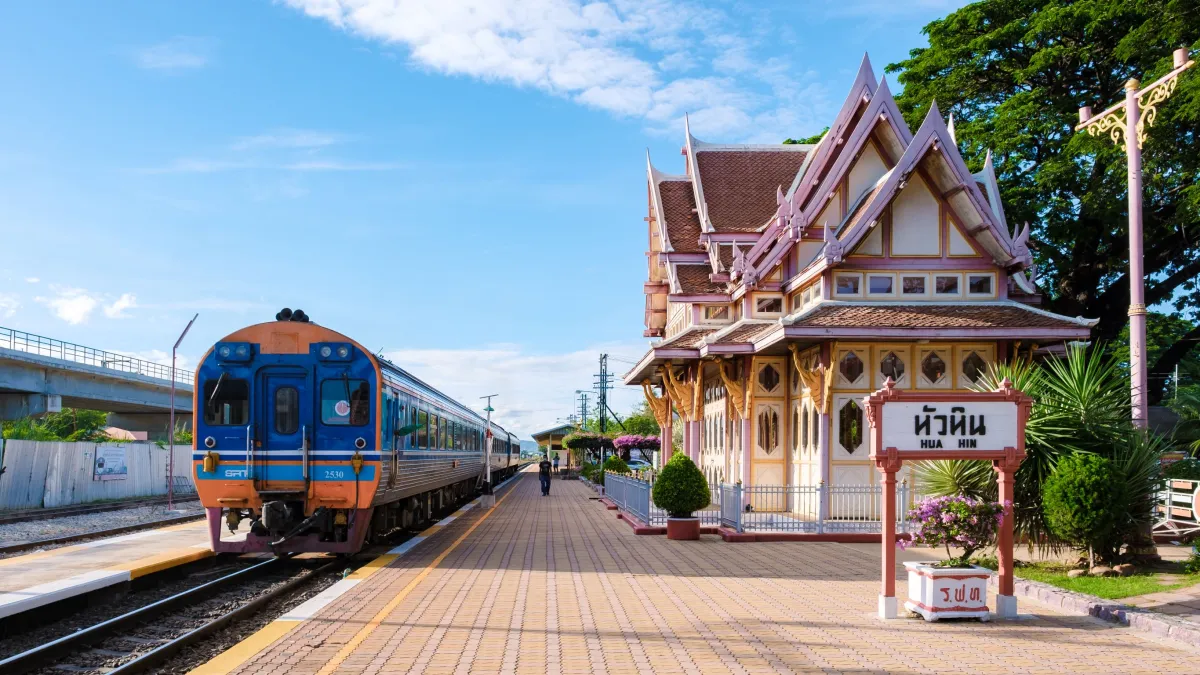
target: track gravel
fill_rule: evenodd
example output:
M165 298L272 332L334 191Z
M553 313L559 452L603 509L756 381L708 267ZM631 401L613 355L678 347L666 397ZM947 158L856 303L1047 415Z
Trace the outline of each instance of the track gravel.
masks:
M67 516L42 520L0 524L0 545L14 544L22 542L83 534L125 526L135 525L184 516L203 513L203 508L198 500L175 503L175 511L168 511L165 504L151 505L98 513Z

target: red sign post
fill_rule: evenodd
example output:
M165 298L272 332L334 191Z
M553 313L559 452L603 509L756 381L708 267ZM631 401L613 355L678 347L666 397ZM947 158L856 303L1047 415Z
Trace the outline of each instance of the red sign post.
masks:
M891 619L897 617L897 603L895 595L896 475L905 460L954 459L991 460L998 475L999 499L1005 506L997 544L999 571L996 614L1001 617L1016 616L1016 601L1013 592L1013 477L1025 455L1024 432L1033 402L1030 397L1012 387L1007 378L996 392L942 392L897 390L889 377L882 389L866 397L865 406L872 433L870 456L882 475L882 586L879 601L879 618Z

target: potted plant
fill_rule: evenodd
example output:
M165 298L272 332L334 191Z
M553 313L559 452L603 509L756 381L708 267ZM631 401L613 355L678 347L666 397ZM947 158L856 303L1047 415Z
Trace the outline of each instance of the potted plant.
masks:
M910 540L897 542L901 548L911 545L946 546L947 561L907 562L909 599L905 604L906 609L932 622L940 618L978 618L985 621L991 616L986 603L987 587L992 570L969 563L974 552L993 544L1004 513L1003 504L961 496L926 498L909 512L908 520L916 525ZM952 555L951 547L961 548L962 554L956 557Z
M653 485L652 498L655 505L668 513L667 532L668 539L677 540L698 540L700 533L700 520L694 516L695 511L705 508L710 502L709 486L703 474L686 454L680 453L672 457L662 469Z

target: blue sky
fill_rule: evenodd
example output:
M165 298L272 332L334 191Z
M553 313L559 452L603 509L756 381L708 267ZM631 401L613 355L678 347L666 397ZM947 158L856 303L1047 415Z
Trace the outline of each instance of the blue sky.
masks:
M924 43L919 28L964 3L955 0L804 2L489 0L473 2L388 0L5 3L0 14L0 325L161 361L194 311L201 315L180 351L189 366L220 337L290 306L390 357L471 405L479 395L499 392L498 419L524 435L569 414L574 390L590 388L598 352L608 350L619 373L644 352L641 284L645 277L645 151L663 171L681 171L682 115L689 113L696 137L715 142L770 142L817 132L831 120L865 51L878 71ZM623 413L639 400L640 391L619 387L613 407Z

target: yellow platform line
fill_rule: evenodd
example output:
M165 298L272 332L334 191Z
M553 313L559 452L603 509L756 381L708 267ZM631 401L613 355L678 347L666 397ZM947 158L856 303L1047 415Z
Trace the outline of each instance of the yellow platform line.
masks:
M227 675L266 649L296 627L301 621L285 619L276 619L258 631L202 665L188 672L187 675ZM400 600L411 591L411 587L426 576L488 516L488 512L472 525L463 536L451 544L450 548L437 557L401 593ZM401 556L397 554L382 554L359 569L346 578L360 580L368 578ZM444 526L435 524L416 536L427 537L439 531ZM461 517L474 507L467 505L454 512L453 517ZM497 502L497 506L512 493L511 489ZM520 473L509 480L521 478ZM477 499L473 503L477 508ZM378 626L378 621L371 630ZM393 599L398 605L399 600Z
M92 541L46 550L0 559L0 566L22 563L32 560L69 554L85 550L98 549L97 542L104 540L98 539ZM177 524L161 528L148 528L144 530L117 535L113 538L123 537L146 532L170 532L190 528L207 527L207 522L202 521Z
M512 489L496 502L495 508L488 510L446 549L432 561L415 577L339 650L337 654L318 671L316 675L328 675L334 672L358 646L362 644L410 593L420 583L451 553L486 520L513 491Z
M185 564L214 556L213 550L189 548L170 551L139 559L107 568L111 570L127 570L130 574L130 578L134 579Z
M286 620L276 620L269 623L253 634L202 665L190 671L187 675L225 675L238 667L279 639L301 622Z

